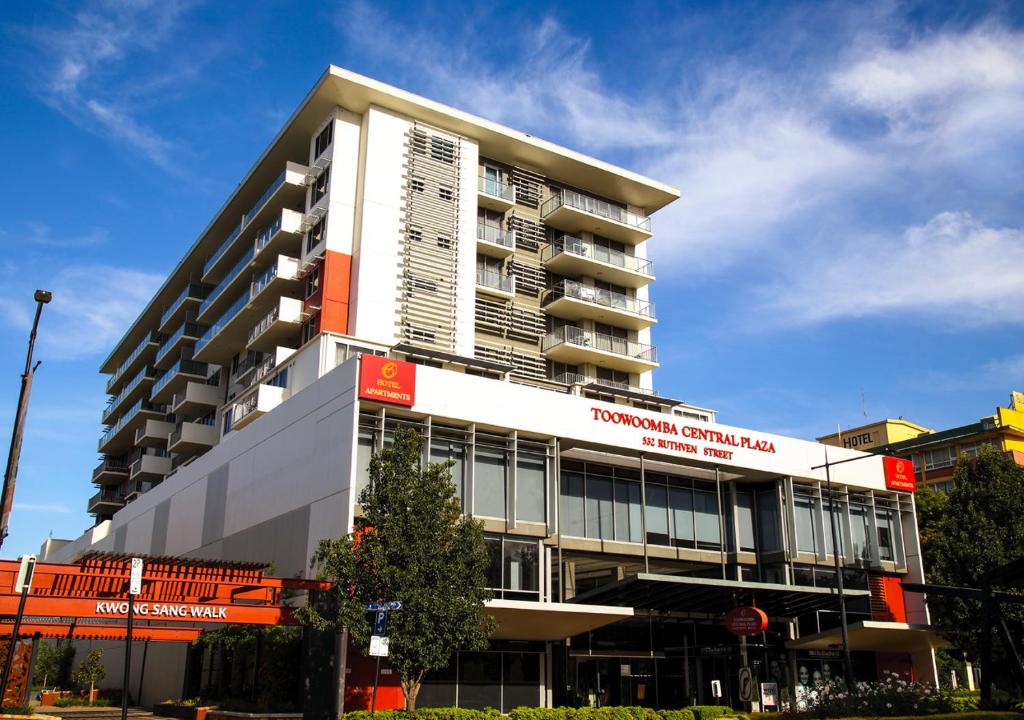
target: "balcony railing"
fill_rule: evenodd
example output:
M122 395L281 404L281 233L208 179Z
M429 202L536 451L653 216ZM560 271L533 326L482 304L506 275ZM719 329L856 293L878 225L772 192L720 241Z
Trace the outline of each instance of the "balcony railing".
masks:
M147 399L143 398L138 401L129 408L126 412L122 414L118 421L103 434L99 443L100 449L132 420L138 413L144 410L160 413L166 413L166 406L154 404Z
M197 362L190 360L180 359L165 372L155 383L152 390L152 395L157 395L162 388L176 375L180 373L185 373L205 377L208 372L208 364Z
M486 242L513 249L515 245L513 231L505 230L499 227L482 223L477 223L477 239Z
M251 343L273 325L280 318L280 303L272 308L256 325L251 328L248 337L248 342Z
M210 326L196 342L195 351L197 353L211 340L248 304L250 297L249 292L243 292L235 302L223 313L219 319Z
M565 326L547 335L544 339L542 345L542 351L547 351L561 344L568 344L637 359L653 363L657 363L657 353L655 347L641 343L600 333L585 330L572 326Z
M258 406L258 391L255 391L244 399L234 404L231 410L231 420L233 426L237 424L244 418L254 412Z
M195 323L187 322L181 325L176 331L165 340L158 351L155 362L159 363L181 338L186 336L194 338L200 337L206 328Z
M612 265L633 272L653 276L654 272L652 261L625 254L623 252L598 246L570 236L563 236L553 242L542 250L541 259L543 263L563 253L574 255L583 258Z
M277 365L277 360L276 353L268 353L259 363L255 368L251 379L249 383L251 385L258 384L262 378L266 377Z
M87 512L91 512L95 507L101 503L120 504L124 504L124 496L117 491L101 490L92 496L89 500L87 506Z
M187 299L191 298L201 300L205 298L209 289L207 286L198 284L189 284L182 292L162 314L160 322L161 328L167 322Z
M624 382L596 378L578 373L567 373L559 374L553 378L555 382L568 385L596 385L602 387L612 388L627 391L631 393L649 395L653 397L660 397L657 392L651 389L634 386Z
M273 194L285 181L287 170L281 172L279 176L271 183L261 196L245 215L243 221L243 226L251 222L253 218L266 203Z
M153 379L156 372L154 368L149 367L145 367L123 387L120 393L109 401L107 409L103 412L102 421L105 423L115 414L117 409L127 396L131 394L142 382Z
M174 446L181 438L183 431L184 422L179 422L171 432L168 437L168 447ZM213 416L200 419L186 421L193 425L202 425L210 427L214 426L215 422Z
M270 241L273 236L280 230L282 225L281 218L278 217L267 227L260 231L255 240L254 247L254 254L258 254Z
M151 344L158 344L160 335L157 331L150 332L120 365L108 381L106 387L108 393L115 385L126 368L130 366L147 347Z
M224 241L207 261L204 266L204 275L207 274L220 257L224 255L241 232L244 223L241 223L232 230Z
M500 198L510 203L514 203L516 199L516 195L515 186L503 182L485 175L480 175L479 180L478 189L485 194Z
M278 262L276 261L257 277L252 280L250 291L250 298L254 300L278 275Z
M103 459L94 469L92 475L94 480L105 472L116 473L127 473L129 468L129 464L127 460L123 459Z
M515 286L515 277L498 272L477 268L477 285L494 289L508 293L513 293Z
M547 305L561 298L569 298L654 319L655 315L655 308L653 303L633 298L623 294L585 285L576 281L566 279L558 283L546 294L543 304Z
M251 255L247 254L242 256L236 264L226 273L224 277L210 292L199 307L199 315L202 315L206 310L235 279L245 268L251 259Z
M595 198L573 190L563 189L542 204L541 209L542 219L563 206L568 207L648 232L651 230L650 218L632 212L606 201Z

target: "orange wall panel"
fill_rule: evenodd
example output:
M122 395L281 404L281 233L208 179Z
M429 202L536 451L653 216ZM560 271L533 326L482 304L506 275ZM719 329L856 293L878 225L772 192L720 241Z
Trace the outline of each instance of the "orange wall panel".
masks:
M319 330L323 332L331 332L348 335L348 323L350 300L351 276L351 255L332 251L326 251L324 259L322 284L322 297Z
M907 614L905 604L904 592L902 588L901 578L897 577L887 576L882 579L885 585L885 600L889 610L895 622L899 622L903 623L907 622Z

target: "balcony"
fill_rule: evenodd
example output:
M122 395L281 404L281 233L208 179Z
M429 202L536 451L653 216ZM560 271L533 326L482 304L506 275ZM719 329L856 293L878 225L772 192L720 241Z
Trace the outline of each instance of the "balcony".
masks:
M478 268L476 272L476 279L477 291L505 299L512 299L515 295L515 277L499 272Z
M543 298L542 305L545 311L554 316L573 321L587 319L633 330L637 330L649 327L656 322L654 304L618 293L593 287L571 280L563 280L555 285Z
M101 418L102 422L109 425L118 411L147 394L145 391L150 387L156 376L156 368L148 367L142 369L138 374L125 384L120 393L109 401L108 405Z
M513 207L516 202L516 190L515 186L494 178L481 175L478 181L478 206L501 212L505 212Z
M656 348L649 345L569 326L565 326L545 337L542 343L542 351L547 359L568 364L582 364L589 363L627 372L641 373L658 367Z
M202 335L206 328L195 323L185 322L170 336L166 339L159 350L154 364L157 368L164 369L181 357L180 350L186 345L194 344Z
M282 403L286 392L286 388L268 385L260 384L248 395L234 403L231 408L231 430L238 430L275 408Z
M264 353L253 353L244 364L240 364L239 368L232 381L245 388L255 384L295 353L295 349L288 347L278 346L271 351Z
M161 336L158 332L154 331L147 335L126 359L121 363L116 371L108 380L106 387L106 393L113 395L118 393L120 384L126 374L134 371L152 359L152 352L158 348Z
M209 372L208 364L180 358L176 363L166 370L153 387L151 398L154 402L167 403L172 401L175 393L184 387L185 383L190 380L196 380L205 381Z
M194 359L224 365L237 353L245 341L248 324L253 318L259 316L258 310L250 306L250 288L246 287L235 299L231 306L211 325L197 341L194 352Z
M270 351L283 344L292 335L298 331L303 318L303 302L297 299L286 297L280 297L276 305L248 332L247 347L252 350Z
M100 515L110 515L125 505L124 496L114 490L101 490L92 496L87 503L87 512L91 514Z
M201 284L189 284L182 292L168 307L161 316L160 325L160 330L165 333L181 321L187 311L194 310L207 296L211 288Z
M166 447L168 436L175 427L173 423L160 420L146 420L135 430L134 441L134 445L142 447L157 447L162 448Z
M244 286L246 281L251 279L249 272L250 266L253 261L251 253L247 253L237 260L235 264L226 273L224 277L211 291L206 299L200 305L197 317L207 322L221 311L229 301L230 298L236 296L238 290Z
M124 459L104 458L94 469L92 475L92 482L100 485L104 485L120 483L127 478L129 470L129 463Z
M272 226L276 212L284 208L300 207L304 204L306 191L305 176L309 169L297 163L287 162L285 170L266 188L261 196L244 215L241 221L209 259L204 267L204 282L211 282L214 278L221 277L234 254L230 251L239 239L250 238L255 246L256 228L264 228ZM247 251L246 255L251 258L253 251Z
M133 502L147 492L151 490L161 482L164 476L160 475L147 476L144 477L151 477L152 479L143 480L141 479L136 482L130 491L126 494L125 499L126 504Z
M147 455L142 455L132 464L129 477L129 480L133 481L152 482L162 480L165 476L171 472L171 459L169 456Z
M623 287L638 288L645 286L654 280L653 263L648 260L605 248L568 236L564 236L542 249L541 259L545 268L558 275L571 277L588 276Z
M121 455L133 445L134 432L141 422L147 419L162 419L166 413L166 407L151 402L147 399L140 399L133 406L123 413L116 423L107 430L99 439L97 449L103 455Z
M543 203L541 207L541 217L546 224L572 234L584 231L594 233L607 238L633 245L646 240L652 236L650 218L629 211L611 203L571 190L563 189Z
M219 405L222 393L218 385L210 385L204 382L196 381L188 381L183 390L175 394L171 403L171 411L177 415L194 416L204 414Z
M168 438L168 450L173 453L184 454L194 454L206 451L217 443L218 437L217 428L211 424L185 421L179 424L170 434Z
M650 397L653 401L657 401L661 396L654 389L643 388L616 381L592 377L577 373L562 373L554 377L555 382L567 385L579 385L586 389L613 394L617 392L625 393L627 397L642 396Z
M477 227L477 253L500 259L505 259L513 255L515 251L515 232L498 227L478 222Z
M279 255L269 267L253 279L250 285L250 299L255 300L260 294L269 289L275 289L278 295L298 279L299 262L296 258Z
M258 233L254 241L254 256L258 257L262 254L271 255L282 252L290 252L297 253L301 251L301 245L303 214L289 209L283 209L280 215Z

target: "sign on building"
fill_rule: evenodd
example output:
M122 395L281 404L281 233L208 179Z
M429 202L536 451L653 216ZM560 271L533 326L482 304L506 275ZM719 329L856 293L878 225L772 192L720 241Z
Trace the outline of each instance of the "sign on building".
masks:
M373 635L370 642L369 655L377 657L387 657L389 653L389 637L383 636Z
M412 363L363 353L360 359L359 384L359 398L409 407L415 405L416 365Z

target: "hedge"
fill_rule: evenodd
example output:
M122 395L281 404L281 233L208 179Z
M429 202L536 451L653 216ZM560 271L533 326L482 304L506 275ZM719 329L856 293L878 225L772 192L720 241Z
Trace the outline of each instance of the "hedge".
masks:
M713 720L732 713L730 708L723 706L697 706L673 710L655 710L651 708L632 706L616 706L596 708L587 707L577 708L568 707L544 708L523 706L511 709L508 714L509 720ZM419 708L412 714L399 710L376 711L374 720L498 720L502 715L495 709L477 710L463 708L446 707L442 708ZM352 711L342 715L340 720L370 720L370 713L366 711Z

